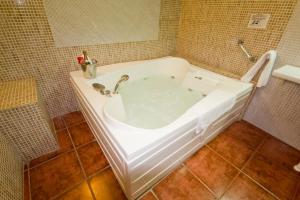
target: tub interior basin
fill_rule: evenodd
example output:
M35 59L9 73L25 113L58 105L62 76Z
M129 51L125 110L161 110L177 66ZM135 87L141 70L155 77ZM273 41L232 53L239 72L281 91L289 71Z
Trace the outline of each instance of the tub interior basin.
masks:
M119 91L120 97L116 97L122 99L124 115L116 115L112 116L120 121L135 127L149 129L161 128L172 122L180 116L189 108L197 102L201 100L206 94L196 90L182 86L182 82L175 77L162 74L160 75L155 75L136 80L131 82L125 83L121 86Z
M191 107L202 99L206 97L212 89L216 82L211 83L211 90L207 88L207 80L206 83L206 89L202 88L199 84L197 89L193 83L193 88L188 86L192 86L191 80L188 74L184 80L176 78L175 76L164 74L155 74L131 81L123 82L118 89L119 94L115 95L109 99L104 107L105 112L114 119L133 127L147 129L156 129L161 128L173 122L187 111ZM192 77L196 81L200 82L199 77Z

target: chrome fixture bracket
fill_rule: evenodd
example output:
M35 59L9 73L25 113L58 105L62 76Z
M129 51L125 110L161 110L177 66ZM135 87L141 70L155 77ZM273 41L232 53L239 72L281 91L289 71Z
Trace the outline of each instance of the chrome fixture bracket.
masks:
M238 39L238 42L237 42L239 46L243 52L247 57L249 61L255 63L257 61L257 57L252 55L244 46L244 40Z

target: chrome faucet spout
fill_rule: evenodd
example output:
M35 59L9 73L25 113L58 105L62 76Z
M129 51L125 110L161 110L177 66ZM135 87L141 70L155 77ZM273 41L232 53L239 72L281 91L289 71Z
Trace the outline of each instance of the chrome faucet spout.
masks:
M129 78L129 76L125 74L124 76L123 74L115 86L113 93L116 94L118 94L118 89L120 84L123 82L127 81Z

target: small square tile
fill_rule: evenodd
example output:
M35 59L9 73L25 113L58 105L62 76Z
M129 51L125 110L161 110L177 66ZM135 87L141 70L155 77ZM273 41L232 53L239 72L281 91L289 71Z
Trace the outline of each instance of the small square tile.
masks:
M215 198L205 186L201 183L188 171L186 167L181 167L173 172L158 184L154 189L154 191L157 196L160 200L195 200L203 199L207 200L211 199L215 199Z
M217 197L220 197L225 191L227 187L238 173L238 170L224 160L208 148L208 147L204 147L201 149L189 159L186 162L186 166L201 180L214 192Z
M57 117L56 117L52 119L55 129L56 130L58 130L66 128L65 124L61 116Z
M90 181L91 186L97 200L125 200L127 199L124 194L111 169L107 169L93 177Z
M281 165L287 169L297 173L297 172L293 170L293 166L297 164L300 160L300 151L299 151L288 145L273 137L269 137L259 149L258 152L265 157L274 161Z
M78 160L74 151L71 151L60 156L54 159L40 165L34 168L30 169L31 191L32 199L48 199L79 183L84 179L83 174Z
M246 174L261 184L281 199L292 199L293 195L295 194L299 177L290 171L284 168L279 164L273 161L268 160L263 156L259 154L255 154L255 155L246 166L244 170Z
M77 125L70 127L69 130L70 134L75 145L76 146L77 146L81 145L86 144L94 140L95 139L92 132L91 131L87 123L85 122L84 122Z
M85 121L84 117L80 111L74 111L76 112L69 113L65 115L62 116L63 119L65 123L68 127L81 122Z
M27 170L25 173L24 171L24 189L23 187L24 194L24 198L22 199L26 200L30 200L30 194L29 179L29 174Z
M73 146L68 132L67 129L63 129L61 130L56 132L58 142L59 146L59 150L42 156L38 158L34 159L30 162L30 167L33 167L37 165L55 157L61 154L70 150L72 150Z
M140 200L157 200L155 196L154 196L152 192L148 192L147 194L143 196Z
M88 186L87 182L83 182L83 183L79 185L67 192L57 198L54 199L56 200L93 200L93 198L90 190Z
M78 149L78 153L82 164L87 176L89 176L95 173L100 170L105 168L108 164L107 160L102 151L100 147L96 141L91 143L90 143L79 148Z
M232 136L225 131L226 132L223 132L207 145L217 152L225 158L230 162L239 168L242 168L243 166L250 157L254 151L253 149L252 149L246 144L240 140Z
M275 200L275 198L270 194L246 176L242 174L240 174L230 187L222 197L221 200L238 200L245 199L254 200L258 199L263 200Z

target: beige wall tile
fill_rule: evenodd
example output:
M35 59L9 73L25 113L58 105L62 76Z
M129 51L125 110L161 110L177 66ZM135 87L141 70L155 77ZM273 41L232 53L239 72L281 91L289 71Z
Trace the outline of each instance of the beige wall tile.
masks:
M38 82L42 95L46 102L47 109L52 117L64 114L78 109L74 94L69 81L69 72L81 69L76 62L76 56L80 54L83 49L87 50L90 56L97 59L100 65L136 60L149 59L174 54L176 41L175 39L179 17L179 0L161 0L160 26L159 39L150 41L133 42L109 44L71 47L65 48L56 48L47 19L42 0L26 0L24 5L17 5L12 1L0 1L0 52L1 56L0 63L0 81L12 80L30 77L34 77Z
M282 80L276 78L272 78L269 84L264 88L258 90L246 113L245 119L270 133L276 137L300 150L300 85L290 82L285 82ZM299 1L280 42L277 49L278 51L278 59L275 67L277 68L287 64L294 65L300 67L300 34L299 36L300 28L300 3Z

